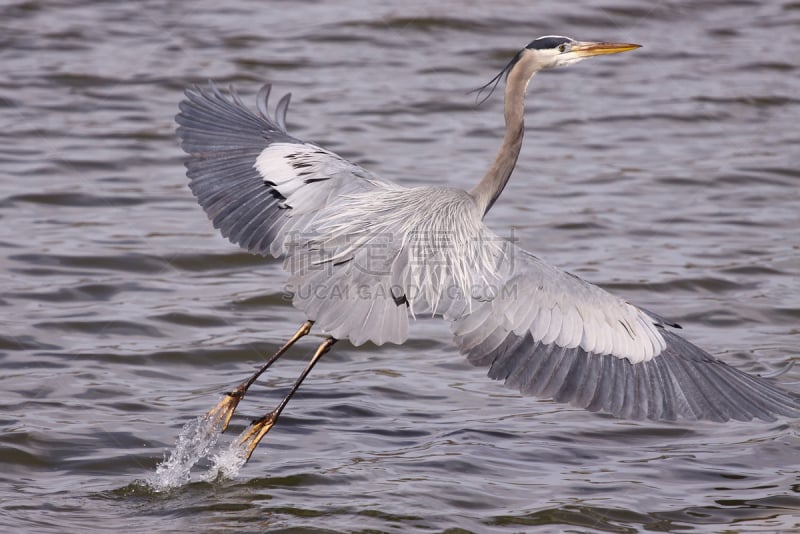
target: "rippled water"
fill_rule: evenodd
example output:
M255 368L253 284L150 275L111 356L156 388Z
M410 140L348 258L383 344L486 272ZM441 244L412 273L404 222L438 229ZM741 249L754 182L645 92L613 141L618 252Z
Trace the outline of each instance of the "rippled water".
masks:
M406 346L339 346L320 363L253 458L234 478L213 477L214 458L201 460L187 484L162 492L148 485L182 431L277 348L304 318L284 300L280 264L247 255L217 236L188 191L172 121L185 86L210 79L237 85L248 103L263 81L294 95L289 128L403 184L441 183L468 188L480 177L501 136L501 97L476 108L470 90L490 79L516 49L541 34L639 42L643 49L544 74L534 80L529 98L528 135L515 177L487 221L546 259L683 323L685 336L747 371L768 372L800 357L800 149L800 73L795 52L800 44L800 4L789 0L722 2L611 0L600 2L226 2L5 1L0 8L0 125L0 260L2 264L0 527L29 532L133 532L302 530L467 531L787 531L800 528L800 444L797 421L728 424L627 422L517 395L466 364L451 345L446 324L420 320ZM241 405L231 429L211 451L219 453L291 384L317 340L309 339L272 369ZM800 381L796 367L783 380Z

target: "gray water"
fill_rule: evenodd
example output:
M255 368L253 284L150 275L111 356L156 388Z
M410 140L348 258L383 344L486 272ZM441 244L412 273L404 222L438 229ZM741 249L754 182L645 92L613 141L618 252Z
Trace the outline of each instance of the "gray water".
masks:
M628 422L518 395L464 362L450 343L447 324L418 319L405 346L338 346L320 363L247 465L215 477L215 459L247 424L272 406L292 382L319 338L305 339L252 389L220 443L182 480L158 478L156 467L175 452L180 432L273 352L305 318L285 300L280 263L247 255L217 235L187 189L173 121L184 87L210 79L237 86L248 104L264 81L293 94L289 129L404 185L435 183L468 188L481 176L502 135L501 98L497 95L478 108L468 91L488 81L518 48L542 34L642 43L643 49L541 74L530 85L526 142L515 176L486 222L549 261L682 323L686 337L739 368L765 374L800 357L800 66L800 4L791 0L759 1L391 2L344 1L126 2L6 0L0 8L0 277L0 528L26 532L218 532L275 531L626 532L773 532L800 529L800 442L798 421L717 424ZM781 380L800 382L797 367Z

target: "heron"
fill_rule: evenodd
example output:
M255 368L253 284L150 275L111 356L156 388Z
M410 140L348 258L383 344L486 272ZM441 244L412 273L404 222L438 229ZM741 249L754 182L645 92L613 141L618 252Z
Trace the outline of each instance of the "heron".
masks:
M488 367L488 376L529 395L633 420L772 420L800 415L800 395L780 387L772 378L749 374L719 360L675 333L681 326L553 266L492 231L483 220L504 189L520 155L524 133L524 105L529 82L539 71L573 64L591 57L635 50L638 44L582 41L553 34L532 40L484 88L492 90L504 80L504 133L498 153L483 176L471 190L440 186L407 187L382 178L318 145L293 136L285 125L290 93L279 99L274 114L269 111L270 84L258 91L255 112L246 106L232 86L226 95L215 84L187 89L176 119L191 191L213 224L227 239L252 253L282 259L293 304L308 319L259 369L223 397L206 415L222 433L251 385L299 340L316 327L324 337L279 405L247 426L238 441L248 460L316 363L341 339L358 346L368 342L402 344L408 337L409 322L418 315L435 316L449 322L455 344L471 364Z

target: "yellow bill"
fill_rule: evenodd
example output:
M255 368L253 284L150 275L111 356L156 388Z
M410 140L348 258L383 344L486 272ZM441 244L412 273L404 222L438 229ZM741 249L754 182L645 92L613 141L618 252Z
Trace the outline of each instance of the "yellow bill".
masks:
M635 49L641 47L641 45L629 43L592 42L579 42L572 45L570 52L574 53L580 57L589 57L593 56L619 53Z

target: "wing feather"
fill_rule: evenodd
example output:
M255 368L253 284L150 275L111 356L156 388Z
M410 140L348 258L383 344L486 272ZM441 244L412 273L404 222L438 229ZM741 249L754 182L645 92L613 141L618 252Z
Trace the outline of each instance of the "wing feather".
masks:
M526 394L553 399L593 411L604 411L622 418L668 420L681 418L719 421L759 419L772 420L778 415L800 417L800 397L777 386L772 380L750 375L731 367L668 330L669 323L662 318L634 306L572 275L559 271L508 242L503 253L506 263L497 269L503 276L496 299L475 300L451 323L456 343L472 364L490 366L489 375Z
M232 242L253 253L286 258L284 265L291 277L290 283L295 292L293 302L325 331L358 344L371 339L377 343L405 341L408 327L407 306L396 301L390 290L392 267L387 264L380 273L361 272L345 262L315 270L313 264L326 254L335 255L338 247L328 242L330 249L314 255L313 244L320 232L320 224L345 197L393 186L364 169L319 146L297 139L288 133L285 120L291 96L286 95L279 100L273 117L269 111L270 85L263 86L256 97L257 114L247 108L232 88L228 98L212 82L207 89L188 89L176 119L181 146L189 155L186 165L190 189L215 226ZM338 298L317 298L313 292L320 288L338 292ZM355 293L362 284L374 298L370 300ZM405 256L395 251L397 262L408 261Z

